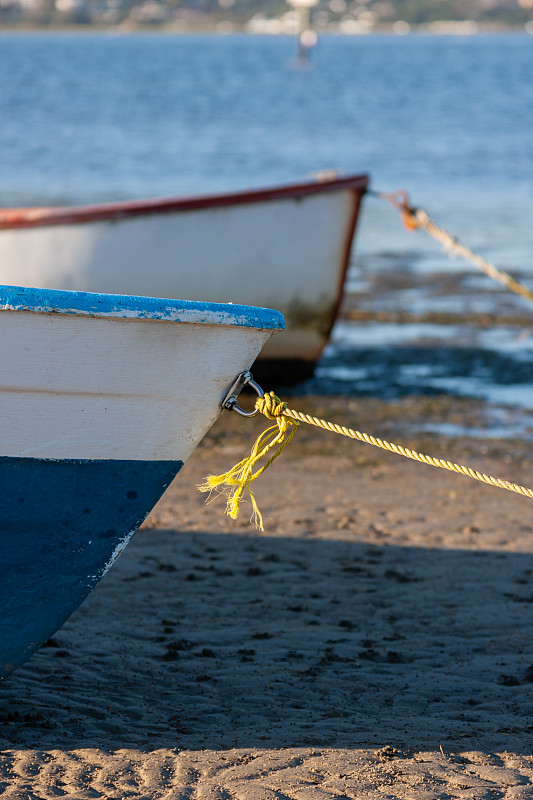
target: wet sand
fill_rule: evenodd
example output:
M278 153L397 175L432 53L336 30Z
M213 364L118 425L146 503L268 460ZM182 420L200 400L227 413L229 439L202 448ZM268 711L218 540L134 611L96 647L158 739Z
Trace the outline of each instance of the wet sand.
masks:
M250 526L246 507L237 523L225 518L221 499L208 504L195 487L208 472L223 472L242 457L265 422L224 414L100 586L45 647L0 686L0 797L15 800L69 798L164 798L180 800L329 800L333 798L431 800L450 798L522 800L533 797L533 505L528 499L310 428L301 429L285 453L256 484L266 529L261 536ZM528 486L533 484L530 443L451 439L415 432L420 420L482 426L482 409L473 402L441 398L417 398L396 402L307 397L289 405Z

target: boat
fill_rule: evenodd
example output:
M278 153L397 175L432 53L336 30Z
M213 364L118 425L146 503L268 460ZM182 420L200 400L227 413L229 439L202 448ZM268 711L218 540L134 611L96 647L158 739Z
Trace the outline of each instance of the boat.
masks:
M267 343L253 372L261 382L291 383L310 376L333 327L340 305L360 207L369 180L365 174L343 177L323 175L305 183L229 194L119 202L87 206L0 209L0 283L58 289L230 302L278 309L285 318L286 332Z
M221 403L239 375L250 367L263 344L284 325L278 311L235 305L0 286L0 487L0 680L31 656L58 629L106 573L219 414Z

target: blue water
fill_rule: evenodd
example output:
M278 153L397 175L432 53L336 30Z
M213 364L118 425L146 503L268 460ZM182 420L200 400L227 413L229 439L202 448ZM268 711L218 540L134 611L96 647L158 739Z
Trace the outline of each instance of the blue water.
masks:
M472 37L323 37L313 53L310 69L295 69L291 37L116 35L19 35L0 35L0 155L1 201L74 201L212 190L297 179L316 169L335 168L348 172L370 171L376 185L387 187L406 186L425 200L446 191L459 201L465 186L478 193L532 194L533 40L528 34Z
M129 34L18 34L0 34L0 205L80 203L142 197L211 192L305 180L311 172L327 169L370 173L373 188L385 191L403 188L438 221L476 251L533 285L533 37L526 35L321 37L307 69L296 66L294 41L289 37ZM462 262L451 262L425 234L404 232L395 210L371 196L365 200L349 284L362 307L417 310L530 312L525 300L508 296ZM336 390L384 392L383 384L363 382L356 367L366 334L375 349L389 348L399 337L381 325L371 335L369 326L340 326L322 365L322 376L337 374L341 352L345 383L334 382ZM453 358L447 354L448 391L482 396L465 374L454 373ZM396 271L413 278L410 287L388 292L379 287L379 277ZM499 339L484 340L484 331L469 331L467 338L472 351L497 352ZM432 277L446 271L458 276L460 291L434 292ZM407 370L398 392L423 389L434 377ZM485 397L502 382L497 373L485 370L482 383ZM505 329L500 343L508 359L516 357L503 344L513 332ZM411 341L413 348L425 331L417 325ZM533 384L533 364L519 388ZM453 347L461 347L464 337L457 334Z

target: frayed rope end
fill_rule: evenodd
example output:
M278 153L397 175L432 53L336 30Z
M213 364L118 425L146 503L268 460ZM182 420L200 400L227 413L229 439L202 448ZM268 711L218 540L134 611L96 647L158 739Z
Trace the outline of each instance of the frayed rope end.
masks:
M250 485L255 480L260 476L281 453L293 436L299 423L288 417L284 416L286 405L272 391L257 399L255 407L268 418L276 421L276 425L270 427L260 434L252 448L250 455L242 460L226 473L219 475L208 475L203 483L198 486L199 491L210 493L221 486L221 493L227 495L226 514L233 519L237 519L244 491L248 491L252 505L253 512L251 519L259 531L264 530L262 517ZM254 467L275 448L276 450L266 463L254 472Z

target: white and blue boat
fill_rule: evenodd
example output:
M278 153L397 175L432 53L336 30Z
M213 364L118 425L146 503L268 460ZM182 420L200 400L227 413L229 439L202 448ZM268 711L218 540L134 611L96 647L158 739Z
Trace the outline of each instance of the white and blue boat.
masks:
M106 573L219 414L221 403L238 374L250 367L266 340L284 325L280 312L246 306L0 286L0 680L29 657L58 629Z

